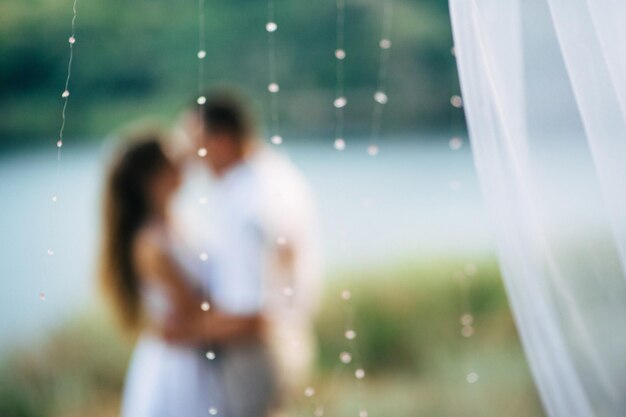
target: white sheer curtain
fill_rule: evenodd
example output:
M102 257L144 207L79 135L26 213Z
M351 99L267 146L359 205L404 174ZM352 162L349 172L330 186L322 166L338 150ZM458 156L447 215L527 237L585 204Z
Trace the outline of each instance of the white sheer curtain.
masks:
M626 179L626 0L449 0L459 72L475 162L487 207L491 214L500 265L522 342L547 413L553 417L626 416Z

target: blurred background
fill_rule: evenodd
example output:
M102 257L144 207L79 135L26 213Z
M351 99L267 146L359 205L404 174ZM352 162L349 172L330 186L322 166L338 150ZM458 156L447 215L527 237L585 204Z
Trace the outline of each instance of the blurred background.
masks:
M317 322L321 352L314 385L327 416L355 416L363 404L371 417L392 412L398 416L543 416L513 324L492 247L460 109L450 106L451 95L459 94L447 5L443 0L395 0L388 88L378 157L366 153L377 79L383 4L378 0L347 0L346 5L346 150L338 153L333 147L335 123L335 1L276 0L276 42L281 126L286 143L280 147L307 176L318 199L327 265L324 301ZM125 124L145 117L173 123L197 92L197 1L154 0L79 2L74 64L62 162L57 165L55 144L60 123L61 97L67 66L71 2L58 0L0 1L0 192L3 196L0 223L0 416L115 416L131 344L117 332L100 299L95 282L94 263L99 237L99 209L102 175L111 146L108 137ZM207 85L235 85L251 97L265 127L268 123L266 1L232 0L225 2L207 1ZM364 384L357 384L351 369L338 367L347 313L354 315L360 350L367 374ZM313 415L313 406L303 397L293 399L292 415ZM343 288L352 289L352 312L346 312L339 295ZM469 326L460 321L468 313L474 320Z

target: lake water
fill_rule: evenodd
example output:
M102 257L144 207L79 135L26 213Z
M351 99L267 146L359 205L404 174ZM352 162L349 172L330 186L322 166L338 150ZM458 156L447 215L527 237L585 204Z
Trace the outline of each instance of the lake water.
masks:
M318 201L327 262L330 267L378 265L395 261L445 255L452 257L478 256L490 251L490 240L470 152L466 143L459 151L451 151L444 137L440 141L426 135L380 141L380 152L375 158L366 154L366 143L349 143L346 151L338 152L331 145L316 141L285 144L281 148L308 177ZM99 224L99 201L107 146L73 144L68 140L58 172L55 154L49 151L13 153L0 157L0 192L2 196L0 223L0 348L36 334L43 334L63 318L94 300L94 256L97 245ZM38 296L43 289L46 299L43 303ZM51 201L54 194L59 195L57 204ZM54 256L47 255L48 248L53 248Z

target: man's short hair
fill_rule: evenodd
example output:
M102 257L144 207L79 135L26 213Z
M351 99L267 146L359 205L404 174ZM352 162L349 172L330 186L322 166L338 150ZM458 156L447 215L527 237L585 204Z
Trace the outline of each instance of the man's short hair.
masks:
M209 132L221 134L229 134L235 141L244 142L254 135L254 123L247 105L244 100L233 92L220 92L208 94L206 103L202 105L200 110L204 127Z

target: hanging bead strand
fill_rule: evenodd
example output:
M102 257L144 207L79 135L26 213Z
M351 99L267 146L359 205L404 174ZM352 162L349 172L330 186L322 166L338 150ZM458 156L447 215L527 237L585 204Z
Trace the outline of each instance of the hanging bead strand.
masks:
M56 155L57 162L55 180L54 184L55 190L51 198L52 204L50 227L53 242L55 240L56 234L55 226L56 220L56 207L59 200L59 189L61 162L61 150L64 144L64 136L67 118L67 111L70 94L70 85L74 56L74 47L77 41L76 32L77 6L77 0L73 0L72 7L71 33L68 39L69 49L69 54L64 89L61 94L63 102L61 113L61 124L55 145L57 150ZM46 250L47 259L56 253L51 244ZM45 291L42 288L39 293L39 297L41 301L45 301L46 297ZM49 262L46 259L45 266L46 273L43 275L48 276Z
M66 123L66 112L69 100L70 93L69 88L72 70L72 67L74 55L74 46L76 42L76 35L75 31L76 27L77 9L77 0L74 0L72 8L71 35L68 40L69 46L69 56L67 68L67 73L65 83L65 87L61 95L63 102L61 117L62 120L56 145L58 149L57 154L58 161L61 157L61 149L63 145L64 134Z
M275 19L274 4L274 0L268 0L266 31L268 35L268 57L269 83L267 87L270 97L271 129L271 135L270 140L273 145L281 145L283 141L280 131L278 104L278 95L280 87L277 81L276 68L275 32L279 29Z
M205 0L198 0L198 48L197 52L198 66L198 92L197 96L198 112L199 119L202 120L203 107L206 103L205 88L205 62L207 55L205 37ZM207 149L201 146L197 151L198 156L202 158L207 156ZM204 123L200 123L200 134L204 133Z
M344 136L344 108L347 103L344 90L344 61L346 57L345 44L345 0L336 0L336 47L334 55L336 62L336 91L334 103L336 118L336 128L334 146L338 151L343 151L347 145Z
M378 72L377 87L373 97L375 102L372 117L370 142L367 151L370 156L375 156L379 153L379 148L377 143L380 135L384 106L388 103L387 88L389 57L390 49L392 45L391 38L393 10L393 5L392 0L385 0L383 7L383 24L381 38L379 42L380 55Z

